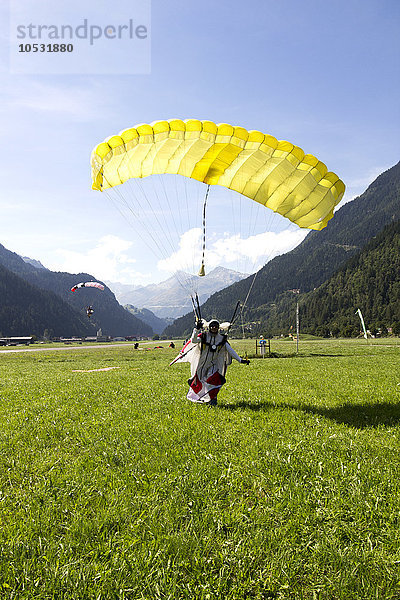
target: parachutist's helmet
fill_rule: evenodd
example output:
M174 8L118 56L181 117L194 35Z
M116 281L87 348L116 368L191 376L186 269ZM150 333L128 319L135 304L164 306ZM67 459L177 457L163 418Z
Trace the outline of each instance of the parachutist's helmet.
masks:
M218 321L214 319L215 320L211 320L209 324L209 329L214 328L219 329L220 325Z

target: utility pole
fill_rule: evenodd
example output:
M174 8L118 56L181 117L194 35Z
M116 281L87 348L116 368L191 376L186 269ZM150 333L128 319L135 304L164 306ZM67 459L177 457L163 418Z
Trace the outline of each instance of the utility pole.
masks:
M300 289L293 289L289 291L291 291L295 294L297 294L296 299L296 353L298 353L299 345L299 336L300 332L299 317L299 302L298 298L299 298Z

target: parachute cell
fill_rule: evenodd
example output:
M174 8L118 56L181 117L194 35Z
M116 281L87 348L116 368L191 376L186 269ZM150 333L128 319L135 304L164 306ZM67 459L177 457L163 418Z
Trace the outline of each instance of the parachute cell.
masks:
M287 141L279 141L273 136L235 126L191 119L183 120L174 119L138 125L106 139L93 150L91 160L93 189L101 191L119 185L132 178L141 178L157 174L168 174L181 175L207 184L223 186L248 197L282 215L300 227L318 230L323 229L333 215L334 207L340 202L345 190L344 184L334 172L328 172L326 165L313 156Z

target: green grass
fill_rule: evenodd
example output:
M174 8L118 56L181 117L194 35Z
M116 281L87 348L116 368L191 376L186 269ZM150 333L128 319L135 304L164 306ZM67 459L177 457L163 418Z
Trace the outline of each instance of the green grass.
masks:
M31 599L267 599L359 599L400 599L400 340L301 341L298 356L293 341L272 340L272 349L279 357L252 360L250 366L232 364L216 409L190 404L185 399L189 369L187 364L167 365L178 350L134 351L131 346L93 350L85 349L0 354L0 598ZM240 352L254 353L254 342L238 340L231 343ZM72 372L77 369L98 369L106 367L120 368L96 372Z

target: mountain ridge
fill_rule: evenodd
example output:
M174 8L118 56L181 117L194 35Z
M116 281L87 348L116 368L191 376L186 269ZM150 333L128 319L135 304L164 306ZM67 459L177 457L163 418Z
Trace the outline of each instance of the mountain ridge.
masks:
M157 317L163 319L171 317L177 318L191 309L191 302L187 290L191 288L197 289L200 302L204 303L211 294L233 283L248 276L244 274L222 267L217 267L204 277L200 278L196 275L192 275L180 271L169 278L157 284L151 284L141 287L135 287L129 291L116 292L116 296L119 302L124 305L128 304L141 309L145 308L151 311ZM108 282L112 290L113 284Z

